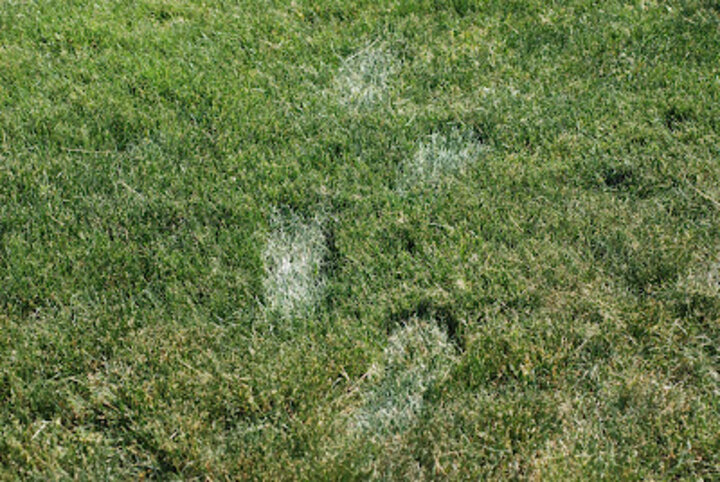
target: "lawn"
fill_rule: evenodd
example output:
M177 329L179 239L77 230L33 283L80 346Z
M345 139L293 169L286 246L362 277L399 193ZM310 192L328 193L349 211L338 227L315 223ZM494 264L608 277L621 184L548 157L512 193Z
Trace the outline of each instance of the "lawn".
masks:
M381 0L119 0L0 0L0 479L263 479L323 480L514 479L569 480L720 479L720 3L715 0Z

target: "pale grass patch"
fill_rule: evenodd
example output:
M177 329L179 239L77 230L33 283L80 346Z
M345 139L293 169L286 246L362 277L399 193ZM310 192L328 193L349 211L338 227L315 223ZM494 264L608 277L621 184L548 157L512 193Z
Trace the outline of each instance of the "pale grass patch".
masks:
M333 420L327 428L328 440L318 455L325 465L331 465L351 463L362 473L374 480L419 480L423 475L423 469L409 451L413 429L420 423L425 409L424 399L429 390L448 377L458 358L454 344L449 340L447 334L433 322L413 319L390 336L387 345L379 359L370 368L367 373L347 394L336 401L341 411Z
M404 191L416 186L434 186L440 183L446 176L463 172L467 166L475 162L481 153L483 146L468 134L457 130L453 130L448 134L434 133L426 140L420 142L414 155L401 164L398 175L398 190Z
M707 271L703 277L698 280L703 287L707 290L708 294L715 295L720 295L720 260L711 263Z
M424 395L430 387L447 376L456 360L455 348L443 330L433 323L413 320L390 337L381 360L372 366L368 374L366 387L361 396L361 407L352 415L356 433L373 440L381 440L401 434L410 427L422 408Z
M622 443L640 447L648 444L648 439L652 437L652 430L632 430L633 426L657 426L665 417L672 419L695 410L705 411L707 407L693 407L693 394L680 383L674 383L660 373L650 371L645 367L635 366L616 376L600 383L597 397L583 394L558 393L556 405L561 422L561 429L539 449L529 461L529 479L534 480L559 480L576 479L587 474L589 466L593 472L605 470L609 472L625 463L622 458L628 456L639 462L640 455L637 450L625 455ZM677 448L686 453L677 456L687 456L693 451L689 442ZM618 409L620 399L625 408ZM620 421L618 411L627 422ZM612 432L616 436L607 436Z
M356 108L371 106L380 102L385 99L392 77L397 73L397 61L384 45L371 44L344 60L335 78L334 85L337 96L342 104Z
M320 219L316 217L307 222L294 215L282 215L275 213L271 220L271 229L263 254L265 274L264 285L266 300L266 309L284 318L289 318L306 314L312 309L324 287L321 271L327 249Z
M682 288L689 292L712 297L720 296L720 258L712 256L706 253L706 255L698 254L697 259L693 268L689 270L685 276L680 278L678 281Z

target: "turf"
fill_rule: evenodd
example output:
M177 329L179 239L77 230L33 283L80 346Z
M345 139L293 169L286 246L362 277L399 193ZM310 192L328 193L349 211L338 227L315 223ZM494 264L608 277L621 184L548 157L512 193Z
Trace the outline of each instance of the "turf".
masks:
M720 474L720 6L716 0L621 1L462 0L324 1L0 0L0 479L411 479L716 479Z

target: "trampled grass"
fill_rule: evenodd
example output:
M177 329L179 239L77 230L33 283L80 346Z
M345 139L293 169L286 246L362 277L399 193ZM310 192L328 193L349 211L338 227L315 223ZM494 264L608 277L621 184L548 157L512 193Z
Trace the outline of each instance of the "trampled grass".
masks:
M447 376L454 362L454 348L444 332L436 324L420 323L410 319L407 325L389 337L387 346L380 360L369 369L367 383L360 387L362 402L361 408L353 414L355 429L360 433L362 438L368 437L372 440L388 438L407 429L422 410L423 398L432 385Z
M342 105L352 109L357 109L369 107L384 100L393 77L397 72L397 61L388 50L387 46L375 42L368 45L344 59L335 78L335 85L336 93Z
M266 305L269 310L286 319L297 316L307 316L321 293L324 283L322 276L322 266L325 260L327 249L319 218L306 222L291 215L284 216L276 213L271 219L271 226L273 230L269 235L263 255L265 268L264 284Z
M720 7L711 0L608 2L527 0L249 1L140 0L131 2L0 1L0 479L378 479L715 480L720 475Z
M427 141L420 142L413 156L402 164L398 177L398 186L401 191L406 191L416 186L421 187L427 186L436 187L448 176L463 172L472 162L481 162L482 154L482 149L478 141L470 135L453 130L447 135L436 133L431 134Z

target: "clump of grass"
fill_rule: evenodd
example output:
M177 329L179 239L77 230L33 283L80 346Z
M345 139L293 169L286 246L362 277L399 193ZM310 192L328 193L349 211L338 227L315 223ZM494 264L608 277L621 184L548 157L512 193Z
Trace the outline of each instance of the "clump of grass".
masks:
M264 284L266 307L269 311L287 319L309 313L314 305L324 286L321 270L326 253L326 246L319 216L307 221L296 215L283 215L275 212L270 220L271 232L268 237L263 256L265 272Z
M354 415L355 428L361 436L374 440L382 440L400 434L409 428L422 408L424 395L433 384L447 376L456 359L455 348L445 332L434 323L413 320L391 336L380 361L371 367L367 381L367 387L362 396L362 406Z
M450 133L446 135L438 132L431 134L427 140L420 142L414 155L401 164L399 171L397 184L400 191L405 191L417 186L427 186L432 187L436 186L447 176L460 173L469 165L476 161L481 152L483 146L470 135L457 129L453 129Z
M335 88L341 103L347 106L355 108L361 108L374 105L385 99L392 77L397 71L397 62L386 46L373 43L344 60L335 79Z

